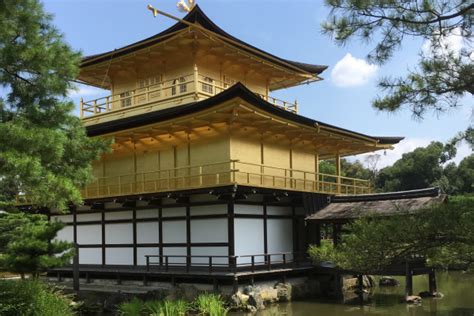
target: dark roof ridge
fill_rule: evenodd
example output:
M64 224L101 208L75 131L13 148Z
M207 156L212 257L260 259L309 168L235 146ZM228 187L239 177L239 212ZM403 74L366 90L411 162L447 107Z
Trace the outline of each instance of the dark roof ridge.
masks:
M317 65L298 62L282 58L267 52L242 41L226 32L213 22L202 10L199 5L195 5L194 8L182 19L188 22L194 23L198 23L205 28L211 31L247 47L251 50L256 50L258 54L262 55L261 57L268 59L269 57L278 64L288 67L285 63L304 71L313 74L320 74L329 67L325 65ZM88 66L111 58L106 55L112 54L116 57L127 53L136 49L140 49L158 42L168 35L171 36L175 32L190 27L182 22L178 22L165 30L157 34L147 38L111 51L103 53L87 56L82 59L81 66ZM99 58L98 61L94 59Z
M435 197L440 195L440 189L437 187L426 188L413 190L402 191L382 193L378 193L357 195L335 196L331 197L331 203L359 202L370 201L394 200L427 197Z

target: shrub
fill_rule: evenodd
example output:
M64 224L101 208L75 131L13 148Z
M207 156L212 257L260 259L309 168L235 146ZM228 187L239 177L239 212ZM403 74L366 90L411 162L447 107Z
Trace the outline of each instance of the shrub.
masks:
M185 301L181 300L174 301L166 300L162 302L160 301L150 301L145 303L146 306L145 309L148 313L145 315L156 316L180 316L185 315L188 310L189 306Z
M314 245L310 245L309 250L308 248L308 253L313 263L317 265L320 264L324 262L330 262L333 260L334 252L334 247L331 241L326 240L322 240L320 246Z
M145 306L144 302L137 298L133 298L133 299L127 302L125 302L119 305L118 311L119 315L128 316L140 316L144 314L145 310Z
M220 295L210 294L200 294L196 299L194 304L196 311L203 315L216 316L223 316L227 314L228 310L225 308L224 303Z
M38 280L27 280L17 281L10 280L6 281L0 281L0 315L44 316L63 316L74 315L72 308L72 299L52 286Z

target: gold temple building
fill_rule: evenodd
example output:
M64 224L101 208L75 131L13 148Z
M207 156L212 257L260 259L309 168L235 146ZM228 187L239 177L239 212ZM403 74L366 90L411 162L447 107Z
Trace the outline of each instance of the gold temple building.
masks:
M283 59L252 46L226 33L207 17L197 5L181 21L154 36L112 51L83 58L78 80L92 86L110 90L110 96L94 100L82 100L80 106L81 117L89 136L113 139L112 151L93 164L95 180L82 190L85 203L71 215L55 215L51 218L69 223L61 232L59 238L75 242L78 246L81 271L101 275L120 270L127 274L139 273L159 277L181 267L173 276L189 277L212 276L237 278L242 270L246 275L271 272L275 267L287 273L300 271L304 267L305 251L313 233L310 226L305 224L305 218L326 203L329 196L368 194L371 190L368 179L347 178L341 175L341 157L389 149L403 138L369 136L298 115L299 104L274 98L271 92L321 80L327 66L309 64ZM334 160L336 165L336 174L329 175L318 172L321 160Z

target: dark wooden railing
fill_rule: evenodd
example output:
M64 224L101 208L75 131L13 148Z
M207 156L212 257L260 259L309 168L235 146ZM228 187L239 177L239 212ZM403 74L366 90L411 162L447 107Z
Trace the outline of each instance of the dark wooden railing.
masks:
M166 271L175 268L185 269L186 272L190 272L191 269L204 269L211 273L215 271L227 271L235 273L238 271L249 271L254 272L257 270L267 270L269 271L277 269L293 267L298 267L304 262L308 262L307 256L303 253L286 252L288 253L255 254L251 255L228 256L218 255L153 255L146 255L146 268L148 272L153 267L158 267L158 269Z

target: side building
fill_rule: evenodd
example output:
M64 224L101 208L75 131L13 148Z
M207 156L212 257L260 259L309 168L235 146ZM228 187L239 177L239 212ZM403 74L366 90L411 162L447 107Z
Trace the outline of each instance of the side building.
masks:
M110 96L90 101L81 101L81 115L89 136L113 139L112 151L93 164L95 181L82 190L85 205L76 207L70 215L51 214L51 219L68 223L57 238L77 243L79 251L80 271L96 276L113 275L167 276L233 278L279 272L290 273L304 270L307 246L314 238L315 231L305 224L305 219L326 204L329 196L366 194L370 192L369 180L348 178L341 176L340 162L342 157L391 148L403 138L369 136L298 115L298 103L279 100L270 96L272 91L321 80L320 75L327 67L296 62L277 57L232 37L217 26L196 6L181 22L152 37L113 51L83 58L79 80L89 85L111 90ZM336 174L329 175L318 172L321 160L335 160ZM72 268L67 267L56 272L69 274Z

